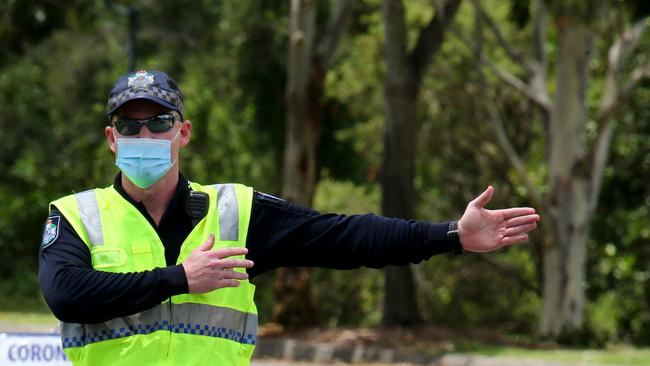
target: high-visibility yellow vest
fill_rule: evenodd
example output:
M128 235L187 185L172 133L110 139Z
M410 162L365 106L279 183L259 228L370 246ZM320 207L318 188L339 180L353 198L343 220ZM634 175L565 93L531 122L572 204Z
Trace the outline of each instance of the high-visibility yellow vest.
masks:
M99 366L104 365L248 365L256 344L257 328L257 311L253 299L255 286L246 281L241 281L241 286L234 288L225 288L206 293L177 295L146 311L98 324L83 324L61 323L61 334L64 351L75 365ZM166 266L163 244L154 229L138 210L111 187L100 189L94 189L68 196L52 202L65 217L90 250L93 268L100 271L125 273L143 271ZM251 211L253 193L252 188L237 184L207 186L191 183L191 189L209 194L209 209L207 214L193 229L182 245L177 263L181 264L191 252L208 238L211 233L215 235L214 249L225 247L245 247Z

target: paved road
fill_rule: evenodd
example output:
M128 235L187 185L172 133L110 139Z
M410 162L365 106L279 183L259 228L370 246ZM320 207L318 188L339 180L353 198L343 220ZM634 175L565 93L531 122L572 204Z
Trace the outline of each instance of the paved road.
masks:
M4 321L0 320L0 333L55 333L59 331L58 324L40 324L18 323L10 321Z
M572 364L552 362L553 361L529 360L525 360L517 358L477 356L450 355L442 358L436 362L427 364L429 366L585 366L589 365L588 363ZM396 364L374 363L355 364L343 363L314 363L296 362L281 360L254 360L250 366L320 366L343 365L368 366L393 366L397 365L404 366L417 366L416 364L400 363ZM597 366L609 366L600 364Z
M255 360L251 362L251 366L326 366L326 364L308 363L300 363L278 360Z
M251 366L334 366L340 366L351 365L353 364L332 362L328 363L313 363L289 361L285 360L264 359L262 360L254 360L251 362ZM408 364L388 364L366 363L361 364L359 363L355 363L354 366L408 366Z

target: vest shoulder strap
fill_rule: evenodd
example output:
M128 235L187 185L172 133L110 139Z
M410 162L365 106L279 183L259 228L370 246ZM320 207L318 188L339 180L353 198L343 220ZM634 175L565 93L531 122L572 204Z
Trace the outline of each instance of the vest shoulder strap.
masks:
M236 241L245 245L246 241L252 206L253 188L237 183L216 184L204 186L195 183L191 183L192 188L198 190L205 191L210 194L216 194L216 204L219 232L219 240L224 241Z
M99 246L104 244L104 234L102 230L100 209L97 195L104 191L103 189L90 189L85 191L66 196L55 201L50 204L56 206L63 215L73 227L82 240L90 247L95 246ZM111 187L106 189L113 189Z
M76 200L80 218L90 241L93 246L104 245L104 237L102 229L101 219L97 197L97 189L91 189L74 195Z

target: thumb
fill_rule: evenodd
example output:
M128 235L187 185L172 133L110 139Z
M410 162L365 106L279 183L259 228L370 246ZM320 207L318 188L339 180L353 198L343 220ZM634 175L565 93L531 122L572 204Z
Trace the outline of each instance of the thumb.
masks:
M213 246L215 239L215 238L214 234L210 234L207 240L201 244L198 248L199 250L204 251L209 251Z
M490 201L492 197L494 192L494 188L492 186L488 186L487 189L471 202L474 206L481 208L482 208Z

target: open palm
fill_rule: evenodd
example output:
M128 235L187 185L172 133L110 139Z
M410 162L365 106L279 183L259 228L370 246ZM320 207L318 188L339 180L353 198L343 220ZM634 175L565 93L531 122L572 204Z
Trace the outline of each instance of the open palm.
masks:
M483 208L492 198L495 189L490 185L482 194L469 203L458 225L459 237L464 250L475 252L489 252L508 245L528 241L528 232L536 228L540 217L535 212L535 208L521 207L493 210Z

